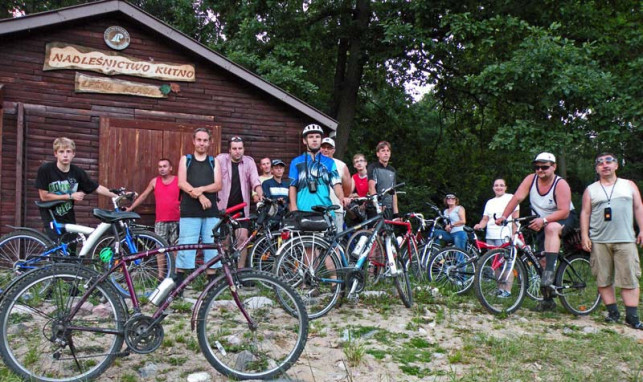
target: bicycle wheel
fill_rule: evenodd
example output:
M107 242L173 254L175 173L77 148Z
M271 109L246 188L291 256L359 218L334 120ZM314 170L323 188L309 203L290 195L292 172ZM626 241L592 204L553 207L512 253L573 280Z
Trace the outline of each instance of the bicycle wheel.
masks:
M565 262L561 262L557 270L556 279L556 286L562 305L571 313L575 315L587 315L594 311L600 304L600 297L595 278L592 274L588 255L576 253L566 258L569 263Z
M31 231L20 229L5 235L0 238L0 293L3 293L9 284L16 275L22 273L15 267L20 263L24 263L24 260L32 259L46 252L47 248L55 244L45 236ZM40 267L46 263L48 259L44 258L31 264L30 263L29 268L33 268ZM24 272L28 271L30 269L25 269Z
M509 250L501 249L496 249L488 252L479 260L476 272L474 286L475 293L482 306L488 311L493 314L508 313L512 313L520 307L525 297L527 286L527 272L522 261L517 260L512 268L512 255Z
M469 254L458 248L452 247L448 247L435 254L430 260L427 269L428 279L439 287L440 290L445 290L460 294L466 293L473 286L473 282L476 269L476 262L471 259Z
M440 251L442 250L442 246L440 245L439 241L435 240L431 240L422 247L421 264L424 271L427 272L428 269L428 265L431 258ZM427 280L429 280L427 273Z
M542 292L540 287L541 279L539 268L528 258L526 256L522 256L521 259L526 268L527 274L527 288L526 293L528 297L534 300L538 301L542 301L543 297Z
M424 283L428 281L428 277L425 268L422 267L421 256L418 250L416 240L407 238L403 241L401 249L401 258L404 262L409 275L415 281L419 283Z
M112 364L123 343L123 329L126 318L124 303L111 283L107 282L100 283L89 295L77 314L70 316L71 310L75 308L81 298L99 276L94 270L71 264L54 264L25 275L7 294L0 305L0 354L6 366L25 380L46 381L63 381L90 380L96 378Z
M406 263L402 257L401 252L398 246L397 241L393 236L387 235L385 242L388 253L392 254L396 262L397 274L393 274L396 289L404 305L409 309L413 303L413 296L408 271L406 267Z
M273 233L270 237L266 236L262 236L258 239L255 242L250 253L250 267L261 271L272 272L276 256L277 251L279 247L279 243L281 240L281 235L278 231L277 233Z
M238 276L241 283L254 282L254 287L237 289L240 301L252 322L251 326L236 304L227 282L224 280L210 290L199 308L197 319L197 334L200 348L208 361L215 369L229 378L237 380L256 379L270 379L283 373L295 363L304 349L307 339L309 323L304 305L298 294L285 282L270 274L256 271L240 272ZM282 307L284 301L296 314L291 314Z
M341 262L334 251L329 250L330 244L324 240L314 235L303 235L294 237L282 245L278 252L275 269L275 274L283 279L297 291L303 300L310 319L320 318L333 308L340 296L343 276L337 270L341 268Z
M136 290L146 294L152 292L160 283L164 279L172 276L174 267L174 256L169 251L128 263L128 269ZM125 238L122 239L120 246L123 256L138 252L165 247L169 246L165 239L153 232L141 230L136 230L131 233L133 249L130 248ZM125 297L130 297L123 272L116 271L109 276L117 290ZM92 250L92 259L99 259L100 255L100 251L104 248L114 246L114 237L110 235L102 238L98 241ZM98 271L103 272L111 268L111 267L117 259L113 259L108 263L102 263L98 260L93 263L100 264Z

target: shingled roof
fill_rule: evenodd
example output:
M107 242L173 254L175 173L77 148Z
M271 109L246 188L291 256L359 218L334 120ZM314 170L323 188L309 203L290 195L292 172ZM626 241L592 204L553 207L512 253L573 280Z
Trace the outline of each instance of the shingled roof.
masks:
M333 130L337 129L337 121L308 104L270 83L253 73L179 31L139 8L121 0L105 0L19 17L0 20L0 36L8 35L50 26L73 22L81 19L112 14L122 14L164 36L170 40L185 47L215 65L288 105L321 124Z

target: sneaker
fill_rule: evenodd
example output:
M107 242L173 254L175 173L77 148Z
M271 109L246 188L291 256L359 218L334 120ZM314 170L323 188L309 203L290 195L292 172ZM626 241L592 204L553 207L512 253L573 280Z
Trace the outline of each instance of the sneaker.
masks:
M534 310L538 312L553 311L556 309L556 303L552 300L542 300L544 301L540 301Z
M505 290L499 289L497 292L496 296L501 299L505 299L510 297L511 296L511 292Z
M548 287L552 285L554 281L554 271L550 270L545 270L542 275L541 282L541 287Z
M620 320L620 313L616 312L617 313L612 313L610 312L605 319L604 318L605 323L618 323Z
M626 324L634 329L641 330L643 330L643 324L639 319L638 317L635 317L631 318L626 318L625 322Z

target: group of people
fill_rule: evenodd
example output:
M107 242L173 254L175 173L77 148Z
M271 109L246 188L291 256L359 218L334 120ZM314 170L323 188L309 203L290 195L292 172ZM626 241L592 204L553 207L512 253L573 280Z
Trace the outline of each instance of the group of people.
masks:
M316 123L303 128L302 137L306 151L290 161L288 178L284 176L286 164L280 159L263 158L260 162L262 175L258 173L254 159L245 155L244 139L236 135L228 140L229 152L213 157L208 154L212 133L206 128L197 128L193 134L194 153L180 157L177 176L172 174L173 164L168 158L159 159L158 174L128 209L133 211L154 191L156 202L156 218L155 231L172 243L212 242L212 229L218 221L218 211L245 202L244 215L249 215L251 201L257 203L265 197L281 199L290 211L310 211L317 205L349 207L351 196L364 196L381 192L397 183L397 171L390 165L391 145L387 141L378 142L375 151L378 161L367 166L364 154L354 154L353 163L356 173L351 176L346 164L334 157L335 143ZM612 153L601 153L596 158L595 166L599 179L584 191L580 223L583 250L591 251L591 266L598 285L599 292L608 310L607 322L619 322L620 315L616 302L614 287L620 288L625 307L625 323L636 329L643 329L638 313L641 269L636 244L643 245L643 206L640 193L634 182L617 177L618 160ZM534 172L526 176L513 195L506 193L507 187L504 179L495 179L493 185L495 197L486 203L482 219L474 228L487 230L486 241L492 245L500 245L509 233L503 231L504 221L519 216L519 203L528 197L533 210L539 217L531 221L529 228L537 232L538 248L544 248L542 281L544 299L539 306L541 310L555 309L554 297L547 289L553 282L555 266L562 236L576 227L575 211L568 182L556 175L556 158L552 153L542 152L533 160ZM73 202L83 200L85 195L93 192L110 197L117 196L89 178L85 171L71 163L75 155L75 143L67 138L57 138L53 145L55 162L43 164L38 171L35 185L42 201L68 200L54 211L57 221L64 223L75 223ZM441 234L444 239L451 239L458 248L466 249L466 213L455 194L449 193L444 200L449 223ZM195 266L195 251L178 251L176 263L178 284ZM388 217L396 217L399 213L396 194L384 196L380 201ZM48 234L54 238L56 234L49 228L50 214L44 209L41 213ZM240 240L247 238L249 228L241 226L236 233ZM337 227L343 227L343 211L335 214ZM216 250L204 251L205 262L216 256ZM245 265L247 254L242 252L239 267ZM638 236L634 233L634 220L640 229ZM216 268L207 272L213 278Z

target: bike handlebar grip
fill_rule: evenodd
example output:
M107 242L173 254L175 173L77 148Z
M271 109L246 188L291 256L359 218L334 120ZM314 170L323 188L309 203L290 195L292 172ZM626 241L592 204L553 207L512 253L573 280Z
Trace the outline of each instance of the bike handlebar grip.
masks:
M230 207L223 211L222 215L229 215L242 209L247 205L245 202L240 203L240 204Z

